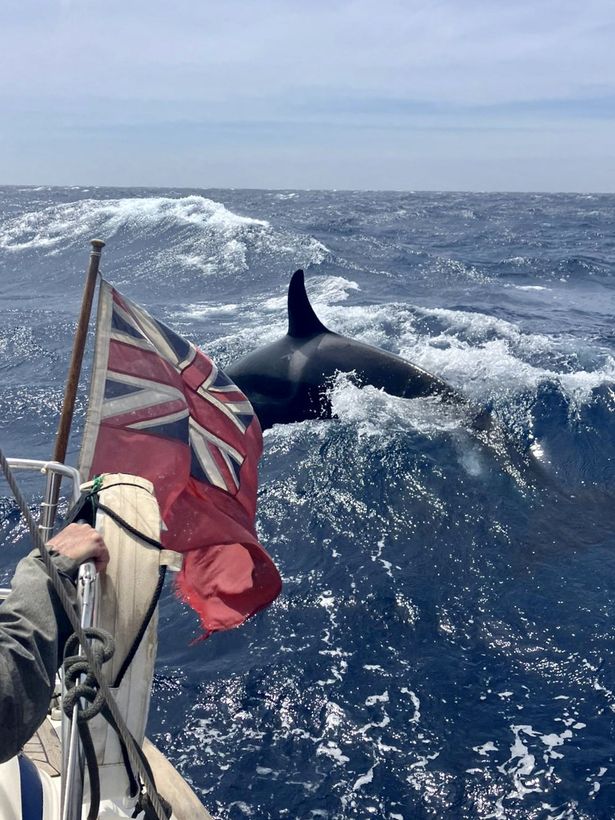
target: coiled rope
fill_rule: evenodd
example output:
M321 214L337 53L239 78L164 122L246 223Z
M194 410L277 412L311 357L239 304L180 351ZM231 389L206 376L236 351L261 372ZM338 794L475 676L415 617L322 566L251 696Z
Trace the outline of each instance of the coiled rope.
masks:
M157 820L168 820L168 816L154 785L141 757L142 753L127 727L105 679L99 664L82 628L78 617L66 592L56 568L41 536L38 527L18 486L13 473L0 447L0 465L19 508L26 522L33 544L38 550L56 593L81 646L81 650L86 657L89 665L89 670L98 683L98 687L115 722L117 731L125 746L132 770L138 774L146 790L150 805Z
M79 647L78 635L74 634L67 639L65 650L66 655L64 659L64 683L66 690L63 699L63 712L71 719L74 707L78 707L78 722L89 721L99 713L104 704L104 696L93 675L89 663L83 653L76 654ZM114 655L115 643L111 635L105 631L89 627L83 630L93 655L100 667ZM79 703L82 698L90 705L82 709Z

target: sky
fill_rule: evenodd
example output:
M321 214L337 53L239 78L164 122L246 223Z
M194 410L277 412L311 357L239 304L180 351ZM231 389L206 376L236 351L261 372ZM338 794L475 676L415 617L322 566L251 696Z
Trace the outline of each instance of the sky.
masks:
M0 0L0 184L198 187L615 192L615 1L607 0L300 0Z

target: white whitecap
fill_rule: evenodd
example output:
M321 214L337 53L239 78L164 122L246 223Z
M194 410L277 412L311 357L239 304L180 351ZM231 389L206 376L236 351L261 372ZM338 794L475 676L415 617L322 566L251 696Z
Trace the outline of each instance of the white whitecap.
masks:
M306 279L306 289L309 294L310 301L318 315L322 308L326 308L331 305L348 299L350 291L357 291L361 289L357 283L339 276L326 276ZM266 300L262 305L266 310L286 312L287 304L287 288L284 284L283 292Z
M159 247L145 261L139 253L139 261L151 276L152 271L176 273L178 265L187 271L207 276L217 272L244 271L248 266L248 252L284 260L290 268L320 264L330 251L313 237L273 228L267 220L236 214L221 203L199 195L190 195L183 197L135 197L108 199L85 199L52 205L10 218L0 225L0 249L17 252L35 249L49 253L57 253L73 245L85 246L93 235L108 241L122 232L122 242L158 240L153 245ZM172 238L167 244L158 241L165 232Z

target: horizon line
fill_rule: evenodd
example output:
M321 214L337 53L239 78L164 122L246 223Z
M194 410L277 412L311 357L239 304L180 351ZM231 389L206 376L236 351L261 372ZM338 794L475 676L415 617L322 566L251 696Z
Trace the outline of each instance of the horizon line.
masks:
M195 191L209 191L213 190L230 191L304 192L325 193L375 193L442 194L502 194L511 195L518 194L541 195L547 194L556 195L578 195L601 196L615 195L615 190L582 190L530 189L526 190L450 188L384 188L362 187L353 188L337 187L261 187L228 185L194 186L178 185L114 184L108 185L96 183L79 184L75 183L66 184L26 183L7 183L1 182L0 189L15 188L38 190L55 188L72 189L94 188L99 189L129 189Z

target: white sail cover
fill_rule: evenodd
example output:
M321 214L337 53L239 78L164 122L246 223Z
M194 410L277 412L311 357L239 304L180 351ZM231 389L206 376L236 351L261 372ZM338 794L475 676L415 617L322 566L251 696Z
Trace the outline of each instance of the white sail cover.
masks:
M109 550L110 560L106 572L99 576L99 592L95 625L108 631L115 639L115 654L103 668L109 685L114 681L145 617L158 582L160 565L167 562L168 552L162 551L133 535L100 509L96 518L96 528L102 535ZM157 646L157 630L158 614L156 609L134 659L126 672L119 688L112 690L129 729L138 743L142 745L146 726ZM104 475L99 495L100 502L145 536L159 541L161 524L158 506L151 483L145 479L124 474ZM102 799L121 797L127 793L128 781L117 735L102 716L98 716L89 722L99 766Z

